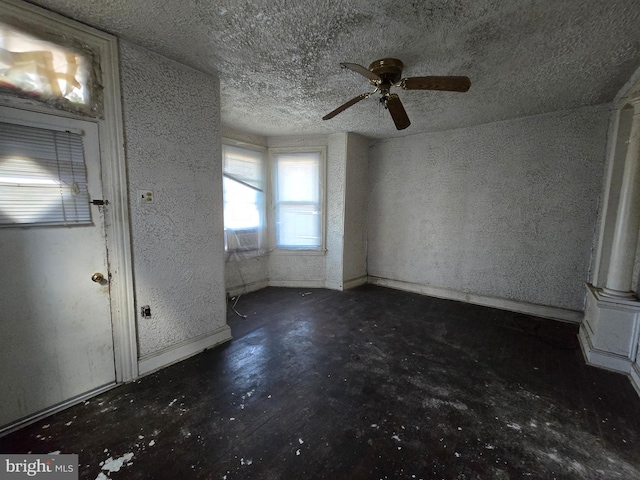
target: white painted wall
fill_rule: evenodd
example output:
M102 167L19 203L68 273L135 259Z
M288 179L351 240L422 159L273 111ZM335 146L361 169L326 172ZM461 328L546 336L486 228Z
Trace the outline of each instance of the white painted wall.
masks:
M609 106L605 105L489 124L470 128L418 135L378 142L371 148L368 229L368 263L369 275L458 292L580 311L584 308L584 284L587 280L598 202L602 181L609 113Z
M128 170L136 301L138 306L151 305L152 319L138 318L139 355L143 358L164 353L199 340L221 332L228 338L225 309L221 160L218 79L194 70L121 40L121 76L125 142ZM138 205L136 189L152 189L157 202L152 205ZM178 359L169 355L164 360Z
M369 139L349 132L347 139L347 156L345 190L345 196L343 262L343 282L348 288L352 282L358 283L366 279L367 271L367 213L369 197L368 171L369 151Z
M343 290L343 255L345 218L344 220L347 153L347 133L337 133L328 136L327 162L326 213L326 271L325 286L330 289Z

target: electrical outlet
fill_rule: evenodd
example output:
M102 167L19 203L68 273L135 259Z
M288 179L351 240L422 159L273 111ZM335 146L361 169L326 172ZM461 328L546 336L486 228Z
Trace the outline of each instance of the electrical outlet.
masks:
M151 190L139 190L141 189L137 190L138 203L141 204L153 204L155 203L155 199L154 192Z
M144 318L150 318L151 316L151 309L149 305L146 305L141 307L141 316Z

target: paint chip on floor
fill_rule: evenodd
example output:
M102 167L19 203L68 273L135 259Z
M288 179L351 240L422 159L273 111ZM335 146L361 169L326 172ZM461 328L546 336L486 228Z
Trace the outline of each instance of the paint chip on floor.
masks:
M150 446L154 446L155 444L155 440L151 440L148 445Z
M296 454L298 457L301 453L301 450L299 449L296 450Z
M120 457L116 459L109 457L104 463L100 469L110 472L116 472L120 470L124 464L130 462L134 455L132 452L129 452Z

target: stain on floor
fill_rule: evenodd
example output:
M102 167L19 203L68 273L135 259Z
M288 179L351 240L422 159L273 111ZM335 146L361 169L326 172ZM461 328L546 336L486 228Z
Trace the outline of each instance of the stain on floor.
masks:
M235 309L248 317L244 320L228 310L234 341L122 386L0 439L1 453L79 453L81 479L314 479L568 479L640 479L640 398L624 376L585 365L576 337L576 325L366 285L348 292L270 288L240 297Z

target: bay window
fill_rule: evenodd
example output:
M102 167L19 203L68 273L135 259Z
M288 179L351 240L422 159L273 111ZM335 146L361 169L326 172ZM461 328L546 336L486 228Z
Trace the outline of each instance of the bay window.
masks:
M324 179L326 147L304 148L276 148L268 150L271 160L268 168L266 160L267 149L240 143L223 138L222 154L223 159L224 234L225 250L230 257L240 258L244 256L265 253L271 248L282 250L313 251L324 251ZM270 198L270 212L266 212L267 198Z

